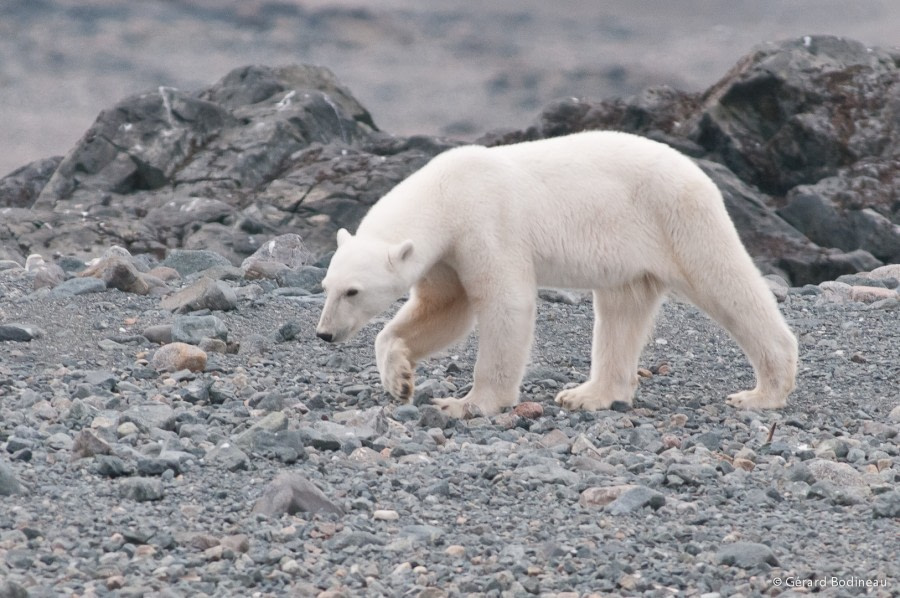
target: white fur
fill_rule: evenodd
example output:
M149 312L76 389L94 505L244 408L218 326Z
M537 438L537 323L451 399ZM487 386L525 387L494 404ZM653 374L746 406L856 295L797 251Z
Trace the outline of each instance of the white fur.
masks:
M624 133L594 132L494 148L462 147L441 154L386 195L366 215L355 236L339 231L338 247L323 284L328 294L317 332L343 342L411 288L410 299L376 338L376 357L383 384L392 395L408 400L412 395L414 367L418 361L467 335L477 320L480 342L472 390L463 398L435 401L457 418L475 410L489 415L516 403L532 342L537 286L593 289L595 318L591 376L585 384L560 392L555 401L571 409L603 410L616 401L631 403L636 384L638 359L665 291L672 290L691 300L731 333L747 354L757 376L757 388L729 396L731 404L747 408L779 408L794 387L798 346L766 285L740 241L716 186L693 162L666 145Z

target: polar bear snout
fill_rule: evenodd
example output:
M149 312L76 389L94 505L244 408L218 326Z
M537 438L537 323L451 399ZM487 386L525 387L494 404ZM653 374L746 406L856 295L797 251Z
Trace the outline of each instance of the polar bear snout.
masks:
M332 333L328 332L321 331L317 331L316 336L324 341L329 343L334 342L334 337Z

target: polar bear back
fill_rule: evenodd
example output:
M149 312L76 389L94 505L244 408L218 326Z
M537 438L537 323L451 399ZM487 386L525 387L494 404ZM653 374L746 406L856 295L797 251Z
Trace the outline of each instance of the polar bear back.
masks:
M496 147L464 146L441 154L386 195L369 213L359 228L360 233L372 231L393 242L419 237L428 242L467 247L462 253L469 255L476 246L483 255L506 256L506 261L531 270L539 285L584 288L621 284L647 273L666 280L678 276L681 266L673 257L705 253L697 244L711 244L745 267L749 262L715 184L689 159L667 145L626 133L602 131Z

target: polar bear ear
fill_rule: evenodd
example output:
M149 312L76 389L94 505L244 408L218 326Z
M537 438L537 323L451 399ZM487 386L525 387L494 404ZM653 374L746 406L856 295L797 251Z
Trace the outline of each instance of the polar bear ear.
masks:
M412 240L409 239L390 247L388 253L388 258L391 265L394 266L408 259L412 254L414 246Z
M339 247L353 236L344 228L342 228L337 231L336 241L337 239L337 246Z

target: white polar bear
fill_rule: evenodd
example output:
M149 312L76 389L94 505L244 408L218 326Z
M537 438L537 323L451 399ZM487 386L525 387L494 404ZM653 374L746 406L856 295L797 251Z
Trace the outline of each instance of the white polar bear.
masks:
M672 290L692 301L725 328L745 351L756 372L757 387L729 396L731 405L747 408L782 408L796 381L797 344L765 282L742 245L716 186L691 160L666 145L629 134L614 132L587 132L564 137L490 148L469 145L444 152L377 201L353 235L342 229L337 236L338 245L323 283L327 296L316 335L329 342L342 342L411 289L409 300L379 334L375 343L377 364L385 390L399 399L412 399L415 363L463 338L478 322L479 346L472 390L462 399L438 399L434 402L457 418L475 411L490 415L516 403L532 343L538 286L592 289L595 316L590 380L558 394L555 401L568 409L604 410L617 400L630 404L637 385L638 360L665 292Z

